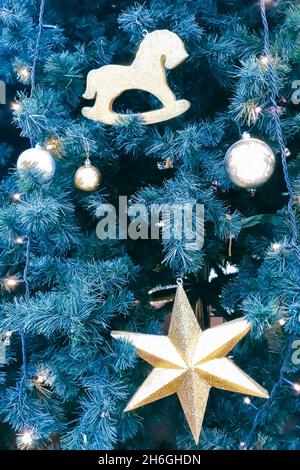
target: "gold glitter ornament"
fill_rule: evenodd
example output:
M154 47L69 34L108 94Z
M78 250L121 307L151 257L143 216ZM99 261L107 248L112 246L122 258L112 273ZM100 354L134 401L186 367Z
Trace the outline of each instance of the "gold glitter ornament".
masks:
M151 93L158 98L164 106L160 109L137 114L143 124L152 124L171 119L189 110L190 102L186 100L177 100L173 92L168 86L165 69L173 69L186 59L188 55L181 39L174 33L168 30L156 30L146 35L140 45L133 63L129 66L119 65L107 65L90 71L87 78L87 85L83 98L90 100L96 98L94 106L82 108L82 113L86 118L112 125L127 119L129 115L116 114L113 110L113 104L116 98L127 90L137 89Z
M271 148L264 142L258 139L251 138L250 134L244 133L243 138L231 146L227 152L225 158L227 174L233 183L240 187L248 189L254 189L265 183L271 176L274 170L275 164L275 156Z
M177 289L168 336L152 335L119 331L114 331L110 334L117 339L124 339L132 343L136 348L137 354L154 367L150 374L128 403L125 411L129 411L175 393L177 394L196 443L198 443L208 399L210 388L212 387L264 398L268 398L268 392L253 380L225 356L250 330L250 325L244 318L231 321L219 326L202 331L199 325L181 284L179 284Z
M92 191L96 189L100 186L102 176L100 171L94 166L90 162L87 158L83 166L79 167L76 172L74 178L74 183L77 188L84 191Z

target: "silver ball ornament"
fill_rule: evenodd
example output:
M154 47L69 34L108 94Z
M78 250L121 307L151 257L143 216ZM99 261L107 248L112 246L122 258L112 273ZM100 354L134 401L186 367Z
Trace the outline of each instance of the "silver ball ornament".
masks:
M264 142L245 133L242 139L231 146L228 150L225 157L225 161L227 173L231 181L238 186L242 188L251 189L257 188L266 182L271 176L275 167L275 156L271 148Z
M27 150L21 153L17 161L17 168L20 173L30 169L35 169L41 174L41 178L45 181L49 181L54 176L55 172L55 162L52 157L50 153L46 150L42 149L41 145L36 145L36 147Z

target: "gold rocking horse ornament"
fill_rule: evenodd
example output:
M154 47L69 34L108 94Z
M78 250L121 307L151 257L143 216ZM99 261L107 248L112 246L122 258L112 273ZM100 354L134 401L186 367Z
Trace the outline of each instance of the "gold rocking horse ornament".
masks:
M118 65L107 65L89 72L87 78L87 87L83 97L87 99L96 99L93 107L86 107L82 109L82 113L86 118L112 125L119 123L129 115L114 113L113 108L114 100L126 90L139 89L153 94L160 100L164 107L160 109L137 114L144 124L152 124L168 120L180 115L188 110L190 106L190 102L186 100L177 101L175 95L168 86L165 69L173 69L186 59L188 55L181 39L174 33L167 30L156 30L146 35L142 41L132 64L128 66Z

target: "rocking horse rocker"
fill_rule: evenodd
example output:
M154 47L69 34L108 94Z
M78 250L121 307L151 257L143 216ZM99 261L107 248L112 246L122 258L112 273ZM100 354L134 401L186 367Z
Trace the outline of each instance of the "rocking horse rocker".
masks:
M186 100L177 100L172 91L168 86L165 69L173 69L186 59L188 55L180 38L174 33L167 30L157 30L146 35L140 45L133 63L129 66L115 65L109 65L90 71L87 78L87 87L83 97L90 100L96 98L94 106L82 108L82 113L86 118L112 125L126 119L128 115L114 113L113 108L113 101L126 90L139 89L150 93L156 96L164 106L160 109L137 114L145 125L161 122L176 117L188 110L190 106L190 102Z

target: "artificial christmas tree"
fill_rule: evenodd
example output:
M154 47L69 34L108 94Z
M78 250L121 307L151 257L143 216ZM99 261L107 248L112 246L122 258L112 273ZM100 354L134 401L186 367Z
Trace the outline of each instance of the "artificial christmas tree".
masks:
M0 78L6 95L0 106L0 161L1 165L0 258L1 279L0 342L0 449L52 449L95 450L118 449L300 449L299 422L299 350L300 261L298 237L299 227L299 111L293 83L299 78L299 43L300 1L180 0L112 1L0 0ZM177 278L183 278L185 290L202 329L211 327L213 315L222 317L224 322L244 317L253 329L230 353L240 368L269 392L269 399L244 397L240 394L213 389L210 393L199 444L195 444L176 396L166 398L129 413L124 413L125 405L149 373L149 367L138 357L132 344L111 338L111 330L167 335ZM131 66L139 44L153 32L167 30L178 37L187 54L166 75L176 103L184 97L186 107L169 120L145 125L139 114L157 112L162 105L147 87L128 90L113 101L113 111L122 117L122 121L105 123L89 118L81 110L93 108L95 95L85 94L89 71L112 65ZM239 188L230 180L224 155L245 131L264 143L276 157L275 168L260 187ZM38 145L51 154L56 166L49 179L42 176L41 165L28 165L20 171L15 168L20 153ZM86 191L74 184L74 175L89 156L100 180ZM168 207L174 211L167 220L163 217L144 229L154 208L162 211ZM115 221L115 229L104 230L103 217ZM198 204L205 208L192 217L192 208ZM168 62L162 53L160 67L165 72ZM181 207L190 209L183 214L184 224L179 223Z

